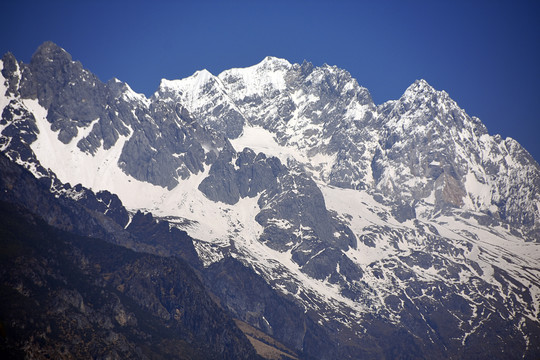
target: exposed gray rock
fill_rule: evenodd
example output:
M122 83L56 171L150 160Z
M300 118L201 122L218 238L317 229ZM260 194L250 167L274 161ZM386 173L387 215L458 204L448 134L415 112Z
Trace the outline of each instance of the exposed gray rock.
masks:
M83 237L51 227L38 217L16 204L10 204L0 201L1 227L5 233L0 240L2 248L13 248L9 256L1 256L0 279L3 306L0 310L4 335L0 341L0 350L5 357L54 358L70 357L85 358L122 358L143 359L158 357L185 359L185 353L194 358L256 359L257 355L247 339L223 310L212 300L195 272L182 260L139 253L96 239Z
M406 204L404 203L400 203L393 209L392 214L399 222L403 222L412 219L416 218L416 214L415 209L413 205Z
M12 53L8 52L2 58L3 67L1 72L7 83L7 89L5 94L0 94L3 96L8 96L12 95L15 96L19 95L18 89L20 80L19 65Z
M203 180L199 186L199 190L205 194L208 198L214 201L220 201L229 204L236 204L240 198L249 197L254 197L263 191L271 188L275 186L278 176L286 170L277 158L268 158L260 152L257 156L252 150L247 148L238 154L230 147L222 150L217 159L211 166L208 177Z

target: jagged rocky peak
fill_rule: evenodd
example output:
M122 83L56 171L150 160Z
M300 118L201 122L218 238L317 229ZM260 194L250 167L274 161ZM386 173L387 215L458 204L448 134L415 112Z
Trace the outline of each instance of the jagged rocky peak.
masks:
M424 200L435 205L435 209L451 207L483 212L491 215L520 227L524 225L530 230L529 225L533 222L522 220L535 218L535 230L540 226L540 219L536 207L539 202L537 181L540 171L537 163L522 154L526 153L519 144L509 145L509 139L503 141L500 136L490 136L484 124L477 118L471 117L452 100L446 92L436 90L423 80L418 80L408 88L399 100L390 101L380 106L378 124L383 129L379 142L380 149L376 151L372 164L372 168L377 188L382 192L407 201ZM528 196L519 196L511 189L518 184Z
M191 76L187 78L178 80L170 80L162 79L159 89L152 97L152 101L157 102L164 102L172 104L179 103L187 109L193 118L201 124L229 138L234 139L241 135L244 125L246 121L243 115L229 97L220 79L204 69L196 72ZM217 104L218 108L214 108Z
M33 67L42 66L48 63L55 63L56 66L59 66L71 63L73 61L71 55L66 51L62 48L56 44L50 41L47 41L38 47L36 51L33 55L30 64Z
M405 94L405 95L410 94L431 93L437 93L438 91L433 88L425 79L418 79L406 89Z
M416 81L407 88L401 97L397 100L391 100L379 106L379 111L382 115L382 119L396 117L400 120L406 120L412 117L410 114L417 112L421 112L425 115L422 119L427 121L437 117L440 113L454 108L458 108L456 103L451 99L445 91L439 91L435 89L429 84L425 80L421 79Z
M367 88L360 86L355 78L353 78L349 72L334 65L332 66L325 64L319 67L308 66L307 64L294 64L291 73L296 70L297 83L294 89L298 88L310 95L318 97L318 102L325 103L338 100L338 98L342 98L344 104L351 101L356 102L361 105L374 106L371 96ZM309 68L309 72L305 71Z
M413 82L404 92L398 101L405 102L411 102L418 105L422 102L426 103L426 105L431 104L441 104L447 102L455 104L456 103L452 100L447 92L443 90L437 90L424 79L418 79Z
M210 149L222 148L225 140L217 136L208 129L204 130L192 120L184 106L178 102L167 103L158 99L150 100L143 95L135 92L126 84L115 78L104 84L95 75L83 68L79 62L72 61L71 56L55 44L47 42L36 51L30 65L20 64L21 71L3 71L3 76L13 74L7 79L8 87L15 89L17 106L13 105L12 116L17 108L39 112L33 114L32 123L38 125L41 132L49 133L50 144L27 142L24 152L27 159L31 150L44 152L38 158L45 156L51 162L46 165L52 167L59 162L64 163L61 144L56 144L55 138L67 146L74 142L79 150L93 157L100 151L114 151L115 155L99 167L102 173L104 168L112 171L118 166L127 174L139 180L166 187L174 187L178 182L177 178L187 178L190 174L202 171L204 162L215 156L214 151L206 152L201 144ZM82 170L78 174L80 178L88 178ZM38 98L39 104L34 104L29 100ZM69 176L70 171L63 169L65 176ZM94 177L100 177L98 168ZM76 158L81 156L76 153L72 153Z
M235 68L223 71L218 76L230 93L235 96L234 100L240 100L245 99L249 102L252 97L254 101L261 96L273 96L278 94L278 92L286 89L285 76L292 64L285 60L271 57L267 57L262 61L254 66L243 68Z
M389 126L393 126L392 132L399 133L404 131L413 132L426 132L426 126L431 127L432 131L451 134L457 141L463 142L484 134L488 133L486 128L478 118L470 117L449 95L446 91L433 88L427 81L422 79L416 81L410 86L406 90L399 100L388 102L379 107L381 121ZM432 134L428 132L428 137Z
M68 59L70 62L72 59L71 55L66 51L55 43L51 41L46 41L39 46L33 56L39 57L43 57L47 59L51 59L52 61L60 59Z
M365 120L365 110L376 111L368 90L358 85L357 81L346 71L333 66L313 67L311 63L292 64L285 60L273 57L267 57L258 64L245 68L236 68L224 71L216 77L204 70L198 72L187 78L179 80L162 80L159 90L154 95L153 99L183 103L193 116L195 120L233 139L239 137L245 124L258 125L278 132L279 142L286 141L287 122L293 121L298 134L299 127L307 129L311 123L336 122L343 118Z
M85 102L79 101L81 109L85 109L82 111L77 111L84 117L85 113L93 111L90 109L96 105L96 97L98 97L104 84L94 75L84 69L81 63L77 61L73 61L71 55L57 45L51 42L44 42L33 55L27 69L24 73L23 80L21 84L21 95L26 98L37 98L39 102L44 108L48 109L52 106L60 107L58 103L70 100L77 95L75 92L83 90L87 93L93 93L93 96L88 98Z

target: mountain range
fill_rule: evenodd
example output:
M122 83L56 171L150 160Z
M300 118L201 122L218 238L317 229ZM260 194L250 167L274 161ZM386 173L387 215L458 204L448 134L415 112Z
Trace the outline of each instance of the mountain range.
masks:
M305 359L536 358L540 356L540 166L516 140L491 135L479 118L469 116L445 92L434 89L424 80L415 81L399 99L375 105L370 95L347 71L330 65L295 64L269 56L253 67L227 70L216 76L203 69L182 80L164 80L149 99L116 78L104 83L54 43L46 42L38 48L28 65L18 61L9 52L1 59L0 100L0 135L3 224L1 285L6 299L0 319L3 331L2 351L13 356L93 357L104 358L298 358Z

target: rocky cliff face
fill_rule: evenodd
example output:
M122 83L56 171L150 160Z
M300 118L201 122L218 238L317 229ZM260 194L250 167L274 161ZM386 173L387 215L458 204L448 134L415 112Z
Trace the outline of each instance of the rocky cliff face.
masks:
M216 156L210 149L224 147L225 140L203 131L191 119L183 107L178 104L156 101L151 103L144 97L132 91L128 85L114 79L105 84L92 74L83 68L79 62L74 62L69 54L52 43L44 43L35 53L29 65L18 64L9 53L2 62L7 64L2 71L9 85L6 94L14 98L12 106L21 106L15 98L35 99L41 108L47 109L46 118L51 130L57 133L56 138L64 144L74 143L79 151L95 156L99 149L110 150L121 143L118 164L123 171L137 179L161 186L172 188L178 183L176 179L188 177L190 173L202 171L204 162Z
M538 240L537 208L538 198L538 163L514 140L490 135L479 119L469 116L443 91L436 91L424 81L419 81L409 87L399 100L382 104L380 112L380 123L386 130L385 136L380 141L383 145L373 161L373 167L377 175L377 188L382 192L411 202L419 199L433 202L436 210L449 207L481 212L502 220L524 230L531 240ZM513 189L517 185L524 191L520 196Z
M401 98L376 106L367 91L344 70L331 66L315 67L309 63L293 64L270 56L251 68L227 70L217 76L203 70L184 80L164 80L150 100L116 79L104 84L56 45L47 42L39 48L29 65L17 62L9 53L2 59L0 147L9 158L30 170L49 195L37 195L23 188L32 181L15 170L2 174L6 200L22 203L54 226L86 236L104 237L116 244L163 256L180 256L202 272L204 279L231 315L274 337L296 355L309 358L396 358L400 353L412 358L496 357L510 351L525 358L538 356L540 294L539 241L540 227L540 167L516 141L489 135L481 121L466 114L444 91L437 91L421 79L409 87ZM276 308L285 309L292 322L277 313ZM263 289L269 295L262 297L248 289Z
M3 304L0 315L2 330L1 353L8 358L176 358L181 359L205 358L256 359L255 351L235 324L209 296L199 278L187 263L177 258L163 257L140 253L94 238L84 237L52 227L37 216L16 204L0 201L1 225L0 283Z

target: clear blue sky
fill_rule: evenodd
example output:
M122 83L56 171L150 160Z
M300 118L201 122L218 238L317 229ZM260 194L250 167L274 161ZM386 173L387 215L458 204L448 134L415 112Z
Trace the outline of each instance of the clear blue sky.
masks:
M319 1L315 0L179 1L44 1L8 0L3 2L0 26L0 53L10 51L20 60L28 62L33 52L44 41L51 40L65 49L104 82L115 76L128 83L136 91L150 95L156 90L161 78L176 79L191 75L194 71L205 68L216 75L227 68L251 66L269 55L285 58L291 62L310 61L316 65L327 63L346 69L364 86L368 88L377 104L399 97L414 80L424 78L437 89L447 91L454 100L471 115L478 116L486 125L490 133L515 138L539 161L540 153L540 1L515 0L511 1Z

